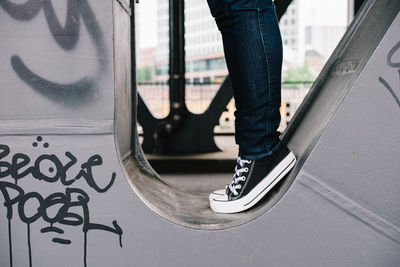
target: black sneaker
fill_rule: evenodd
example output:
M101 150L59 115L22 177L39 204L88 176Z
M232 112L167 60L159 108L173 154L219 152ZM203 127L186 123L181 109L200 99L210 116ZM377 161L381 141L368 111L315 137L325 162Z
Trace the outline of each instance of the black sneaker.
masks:
M231 184L224 189L214 191L209 196L210 205L212 210L219 213L234 213L243 211L248 209L255 205L270 190L292 169L295 164L296 160L295 156L286 146L282 145L273 155L257 160L244 160L239 157L235 168L235 172Z

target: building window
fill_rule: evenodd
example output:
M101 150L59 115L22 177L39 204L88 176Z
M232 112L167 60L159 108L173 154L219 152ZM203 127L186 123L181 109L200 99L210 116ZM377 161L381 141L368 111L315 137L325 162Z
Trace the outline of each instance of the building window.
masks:
M305 29L305 44L311 44L312 37L311 32L311 27L309 26L308 25Z

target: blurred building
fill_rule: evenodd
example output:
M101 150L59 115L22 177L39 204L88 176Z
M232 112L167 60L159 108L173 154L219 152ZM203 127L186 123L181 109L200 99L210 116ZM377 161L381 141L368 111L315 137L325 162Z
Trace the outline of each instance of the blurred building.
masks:
M306 63L308 66L312 74L316 76L320 73L326 61L325 57L324 57L315 50L307 50L306 53L305 57Z
M186 78L189 83L194 83L214 81L221 81L228 74L225 63L221 36L211 15L206 1L202 0L185 0L185 42L186 64ZM284 70L296 66L302 66L304 63L306 48L306 28L302 6L307 4L305 0L293 0L287 11L280 21L280 26L284 50ZM155 57L156 69L156 81L164 81L168 80L169 37L168 24L168 0L157 0L158 40L158 44ZM318 39L314 37L312 45L324 46L317 44ZM332 39L336 38L336 33Z
M186 66L186 78L188 83L209 83L217 80L221 81L226 77L227 73L223 51L222 40L221 36L211 15L206 1L202 0L185 0L185 44ZM164 81L168 80L168 67L169 49L168 44L169 40L168 21L168 1L164 0L158 0L158 44L155 57L156 69L156 81Z
M218 30L214 19L211 15L207 2L203 0L186 0L185 5L185 42L186 64L186 77L189 82L201 82L208 83L217 81L222 82L228 73L226 67L224 56L221 33Z
M187 105L192 112L199 113L203 112L208 106L218 89L220 84L228 74L225 62L221 35L216 26L215 21L211 15L206 0L185 0L185 27L186 83L186 99ZM327 59L345 31L345 26L334 26L315 24L310 25L310 6L309 0L293 0L284 16L280 19L280 27L284 49L283 78L289 69L302 68L306 61L313 74L318 74ZM168 0L157 0L157 32L158 44L154 52L154 75L153 81L158 82L163 89L158 88L153 90L158 92L155 98L154 105L160 111L159 116L165 116L168 110L168 88L167 83L168 79L169 61L169 5ZM311 84L294 87L283 83L282 94L282 105L281 109L282 121L280 131L284 129L308 91ZM234 101L227 106L228 111L223 114L216 132L232 132L234 128ZM141 53L142 62L147 60L146 55L149 51ZM151 99L150 86L147 90L147 99ZM164 107L160 108L161 102Z
M289 6L286 12L282 17L280 21L280 27L283 45L284 47L284 60L288 65L284 64L284 70L292 65L301 66L304 62L305 53L304 30L305 26L304 18L302 12L301 5L305 5L304 1L298 0L293 0Z
M307 51L312 50L316 51L319 54L326 60L329 58L333 51L337 47L338 42L346 31L346 27L337 25L309 25L305 27L305 43Z
M140 51L141 59L140 66L138 67L150 66L154 66L155 59L154 56L155 51L155 47L150 47L146 48L142 48Z
M168 81L168 74L169 66L168 68L169 60L169 0L157 0L157 37L158 43L155 52L155 81Z

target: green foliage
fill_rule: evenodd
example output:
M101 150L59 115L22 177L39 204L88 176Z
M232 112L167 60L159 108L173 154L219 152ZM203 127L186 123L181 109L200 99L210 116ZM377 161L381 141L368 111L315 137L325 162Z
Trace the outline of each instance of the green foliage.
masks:
M151 82L152 80L152 68L149 66L145 66L140 68L137 70L137 81L140 82Z
M284 83L290 84L290 87L293 87L297 88L301 87L302 84L306 83L310 83L314 82L317 76L313 73L309 67L309 66L306 61L304 65L304 66L296 68L290 69L287 71L287 75L284 79Z

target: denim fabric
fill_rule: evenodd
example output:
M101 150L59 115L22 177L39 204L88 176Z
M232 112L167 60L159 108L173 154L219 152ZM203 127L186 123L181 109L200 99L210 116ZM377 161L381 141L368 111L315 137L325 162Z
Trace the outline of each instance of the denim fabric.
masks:
M231 77L236 108L235 115L235 139L239 147L239 156L245 159L255 160L270 155L278 149L280 145L278 129L280 121L281 89L282 49L282 41L274 6L271 0L207 0L212 14L222 35L226 62Z

